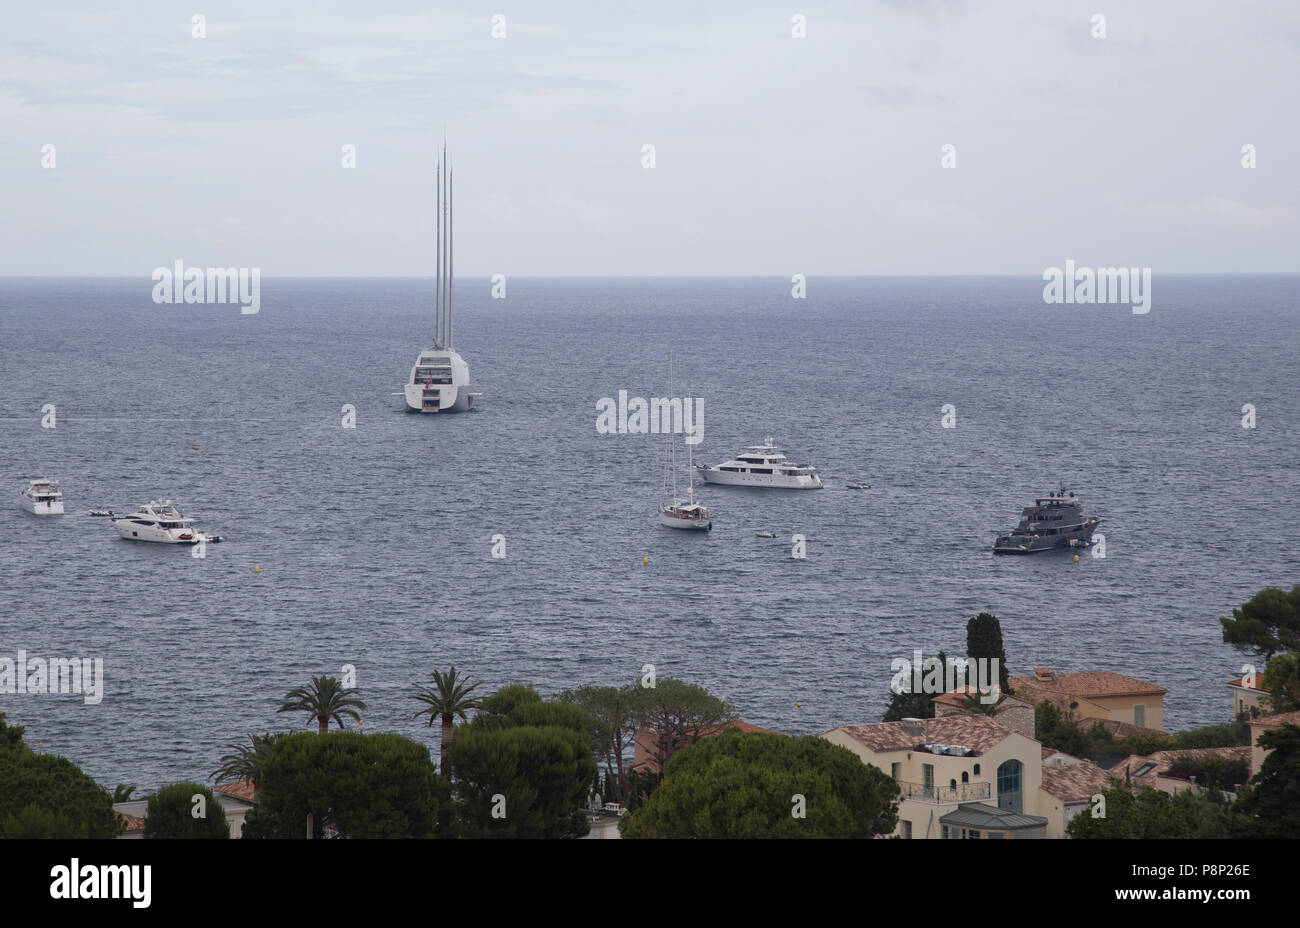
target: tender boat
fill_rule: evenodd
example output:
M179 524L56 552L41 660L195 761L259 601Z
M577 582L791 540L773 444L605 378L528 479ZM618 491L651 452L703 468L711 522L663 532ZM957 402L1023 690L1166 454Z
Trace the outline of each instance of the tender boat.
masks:
M711 530L712 526L708 509L696 501L693 494L693 453L688 443L688 494L683 500L677 494L675 447L672 433L669 429L666 433L666 456L663 493L658 509L661 524L671 528L704 531ZM670 353L670 397L673 390L672 358Z
M811 489L822 488L822 483L814 467L789 461L772 442L769 436L764 444L749 447L734 459L714 467L699 464L699 469L706 483L723 485L791 489Z
M1011 533L997 538L993 547L993 553L1018 554L1034 553L1059 547L1085 547L1091 544L1091 537L1101 519L1094 517L1085 517L1080 499L1073 493L1061 488L1056 495L1037 498L1033 506L1025 507L1022 511L1020 523Z
M433 348L420 352L402 393L394 393L393 397L401 397L407 411L425 413L470 411L481 394L470 392L470 372L467 364L461 356L453 350L453 309L452 178L447 165L446 146L444 142L443 156L438 166L437 223L437 266L435 308L435 334Z
M57 481L43 478L29 480L28 486L20 492L20 503L27 511L37 515L55 515L64 514L64 504L60 487Z
M88 514L93 517L113 517L112 509L91 509Z
M171 501L160 502L154 501L141 505L137 511L127 516L114 518L113 523L123 539L176 544L196 544L202 541L212 541L194 528L194 519L181 514Z

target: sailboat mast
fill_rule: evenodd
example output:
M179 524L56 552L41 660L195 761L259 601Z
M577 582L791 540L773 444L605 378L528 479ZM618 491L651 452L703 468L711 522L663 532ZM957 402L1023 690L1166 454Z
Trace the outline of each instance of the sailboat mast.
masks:
M453 204L454 190L454 173L449 168L448 191L448 237L449 249L448 272L448 304L447 313L446 346L449 351L453 349L453 328L454 306L453 296L454 284L454 208Z
M672 502L675 507L678 502L676 483L675 450L675 445L672 440L673 431L672 427L671 404L674 392L673 353L670 348L670 378L669 403L669 426L667 430L670 452L670 463L672 474Z
M437 241L437 269L435 283L435 336L434 343L435 347L441 347L442 339L442 315L443 311L441 287L442 279L442 248L441 225L442 205L441 162L439 162L436 170L437 182L437 207L436 211Z

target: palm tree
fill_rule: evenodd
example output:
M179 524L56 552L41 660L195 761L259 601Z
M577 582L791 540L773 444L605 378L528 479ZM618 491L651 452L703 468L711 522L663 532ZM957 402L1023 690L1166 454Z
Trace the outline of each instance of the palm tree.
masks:
M246 780L252 784L255 797L262 768L285 733L250 735L251 746L238 743L230 743L225 746L232 751L221 757L221 766L210 774L209 778L215 783Z
M467 676L458 679L454 666L445 674L436 670L431 674L435 685L432 689L416 684L417 691L411 698L426 704L425 708L416 712L414 718L428 714L430 728L436 716L441 718L442 734L440 750L440 772L447 777L447 758L453 735L454 718L467 719L466 711L480 708L479 700L469 695L481 684L477 682L470 684Z
M359 691L354 688L344 688L337 679L331 676L316 676L309 687L299 687L286 694L285 701L277 711L306 711L318 723L320 735L326 733L331 719L337 721L340 728L344 728L343 715L360 722L360 716L356 709L366 709L365 705L356 695Z
M113 798L114 803L129 801L131 800L131 796L137 787L133 784L126 784L118 783L115 788Z

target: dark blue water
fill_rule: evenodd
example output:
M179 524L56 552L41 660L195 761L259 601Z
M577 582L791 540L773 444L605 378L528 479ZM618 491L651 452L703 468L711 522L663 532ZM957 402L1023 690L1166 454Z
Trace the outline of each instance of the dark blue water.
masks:
M470 364L484 411L460 416L408 416L387 405L432 333L430 281L265 280L258 316L228 305L155 306L149 280L0 281L0 485L12 503L0 507L0 656L102 657L108 684L98 707L73 696L0 695L0 708L45 750L69 756L104 783L156 784L211 772L226 742L307 722L275 711L285 691L353 663L369 730L394 730L436 745L436 734L412 718L411 685L452 664L492 687L523 681L544 690L636 680L643 664L709 687L750 721L797 734L880 719L895 659L918 648L963 651L965 620L981 610L1000 616L1012 671L1110 669L1165 685L1167 729L1225 721L1241 657L1222 643L1218 619L1263 586L1297 583L1299 277L1157 277L1148 316L1121 306L1044 305L1038 279L815 279L798 302L784 280L510 280L508 300L491 300L486 280L458 280L456 346ZM714 509L715 531L698 536L658 527L655 513L664 462L660 437L596 434L597 398L666 394L668 348L675 347L678 387L706 400L700 459L715 464L765 436L821 468L828 490L779 493L706 487L698 495ZM1032 497L1065 481L1103 521L1108 557L993 558L988 547ZM228 540L197 560L184 548L126 542L87 509L169 497ZM69 515L37 520L15 502L24 477L47 475L62 479ZM790 557L789 535L807 536L807 559ZM1258 429L1240 427L1242 404L1257 406ZM44 403L57 405L57 429L39 427ZM957 429L939 427L944 403L957 406ZM357 429L341 428L342 405L356 405ZM507 536L507 558L490 557L493 534Z

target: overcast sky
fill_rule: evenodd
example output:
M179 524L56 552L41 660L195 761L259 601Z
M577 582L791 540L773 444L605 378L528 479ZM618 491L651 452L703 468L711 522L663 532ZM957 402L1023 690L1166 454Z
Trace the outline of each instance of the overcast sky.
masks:
M1085 266L1151 266L1156 272L1300 272L1300 3L1245 0L847 0L843 2L427 2L121 2L4 4L0 58L0 274L144 275L179 258L191 266L260 266L264 275L432 275L435 153L445 126L456 172L456 254L458 275L711 275L1039 273L1070 258ZM206 38L191 37L193 11L206 16ZM1243 170L1241 148L1256 145L1258 167ZM956 169L939 165L944 144L956 146ZM790 37L795 13L806 16L807 38ZM42 168L42 145L55 145L56 168ZM356 169L340 165L345 144L356 145ZM506 38L491 37L493 14L505 16ZM1106 14L1105 39L1092 38L1096 12ZM645 143L656 148L656 168L641 167Z

